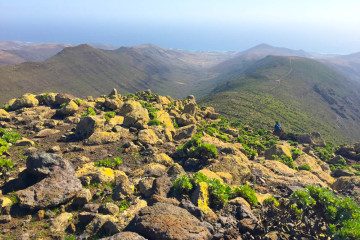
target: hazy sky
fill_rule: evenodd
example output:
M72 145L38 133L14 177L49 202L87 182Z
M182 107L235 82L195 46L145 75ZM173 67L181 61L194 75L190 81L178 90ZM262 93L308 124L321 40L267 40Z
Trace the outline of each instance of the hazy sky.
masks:
M326 53L339 53L346 54L360 51L360 0L204 0L57 0L0 0L0 41L11 40L34 42L95 43L106 43L121 46L130 46L146 43L150 43L169 48L192 50L243 50L261 43L266 43L276 46Z

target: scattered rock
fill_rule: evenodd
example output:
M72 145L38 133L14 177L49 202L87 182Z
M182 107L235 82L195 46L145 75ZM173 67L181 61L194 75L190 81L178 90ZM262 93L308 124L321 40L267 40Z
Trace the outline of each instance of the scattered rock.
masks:
M50 231L53 232L64 232L69 225L71 220L72 220L73 215L71 213L65 212L64 212L54 218L51 222Z
M0 224L2 224L9 223L11 220L12 219L10 215L0 215Z
M99 239L102 240L147 240L147 239L143 237L136 233L132 232L125 231L114 235L110 237Z
M275 158L273 156L275 155L279 157L281 157L283 155L291 157L290 147L286 145L283 145L278 144L274 145L270 148L265 151L265 159L272 160Z
M52 135L60 132L60 130L52 129L44 129L42 130L35 135L35 138L43 138L48 137Z
M118 213L119 213L119 207L113 203L106 203L102 205L101 205L99 209L99 212L103 214L107 214L114 215Z
M157 203L154 205L149 207L145 207L140 210L129 227L129 229L149 239L166 239L170 240L195 239L211 239L211 235L207 228L195 217L185 210L185 209L168 204L162 203Z

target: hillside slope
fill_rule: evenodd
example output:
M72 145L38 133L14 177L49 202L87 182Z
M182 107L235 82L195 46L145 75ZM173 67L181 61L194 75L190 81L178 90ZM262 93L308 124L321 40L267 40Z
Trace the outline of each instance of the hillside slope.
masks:
M278 119L284 126L285 130L298 132L309 131L317 131L323 134L326 138L336 142L360 140L359 136L360 116L358 108L360 101L358 97L360 87L325 65L313 60L297 57L281 57L269 56L247 67L243 72L245 75L220 85L207 97L203 98L200 102L207 105L214 106L217 111L230 117L237 118L244 122L259 126L266 125L270 128L274 123L274 119Z
M114 87L120 89L121 93L138 91L150 88L162 94L177 97L185 97L195 88L209 78L207 72L209 68L223 61L232 57L235 53L209 52L192 52L166 49L150 45L144 45L136 47L123 47L113 51L107 51L93 48L87 45L81 45L74 47L66 48L55 56L41 63L28 62L14 66L0 66L0 83L2 87L0 91L0 104L10 98L29 92L42 92L46 91L67 92L82 96L103 94Z

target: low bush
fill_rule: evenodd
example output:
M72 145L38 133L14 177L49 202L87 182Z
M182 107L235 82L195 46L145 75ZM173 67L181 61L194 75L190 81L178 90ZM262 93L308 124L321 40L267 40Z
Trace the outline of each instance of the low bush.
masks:
M193 184L192 186L191 179L186 175L182 175L181 177L176 179L173 183L173 185L176 191L180 193L189 193L193 188Z
M150 126L154 126L152 125L158 126L163 124L157 119L153 119L149 121L148 124Z
M303 154L303 153L300 149L294 148L292 148L291 151L292 158L295 159Z
M292 157L285 155L283 155L280 157L276 155L273 155L274 160L279 161L283 163L289 167L290 168L295 170L296 168L293 160Z
M178 149L178 154L181 156L193 157L197 158L204 159L214 158L218 156L218 152L215 146L216 145L203 143L199 138L193 137L192 139L187 142L182 146Z
M105 113L104 118L105 116L106 121L108 121L109 122L112 117L113 119L116 115L116 113L112 111L110 112Z
M95 116L96 114L95 110L93 108L89 107L90 108L86 108L84 113L81 114L82 117L89 116Z
M303 164L305 165L300 165L298 168L298 170L302 170L311 171L311 167L307 164Z
M105 160L100 160L94 163L94 166L97 167L105 167L114 169L115 168L121 164L122 163L122 159L117 157L116 157L112 160L109 158L103 159Z
M258 201L256 195L255 196L255 191L248 185L243 185L238 187L237 187L233 189L233 196L239 196L245 199L249 204L253 206L257 206L258 205Z

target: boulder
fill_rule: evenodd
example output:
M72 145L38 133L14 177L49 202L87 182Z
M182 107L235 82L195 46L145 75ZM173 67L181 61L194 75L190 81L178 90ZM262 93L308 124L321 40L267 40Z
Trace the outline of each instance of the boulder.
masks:
M76 175L81 181L83 185L89 185L95 183L100 183L102 184L111 183L115 182L115 178L118 176L126 175L124 172L104 167L95 167L93 163L89 163L84 165L82 165L84 166L76 171Z
M129 229L140 234L146 238L151 239L183 240L191 239L196 240L202 240L211 239L212 236L208 230L199 220L184 209L179 207L164 203L157 203L154 205L149 207L145 207L141 209L129 226Z
M16 141L15 144L17 146L35 146L35 145L34 141L31 140L26 138L22 138L22 139Z
M89 203L92 198L92 195L89 189L82 189L81 191L77 193L73 200L72 206L73 205L79 207L81 207L88 203Z
M60 130L52 129L44 129L40 131L35 135L35 138L45 138L58 133L60 132Z
M67 94L58 93L55 97L55 104L59 105L63 105L62 104L70 102L70 101L75 99L75 97L73 95Z
M63 116L68 116L73 115L77 112L79 108L77 104L72 100L70 101L64 106L60 109L57 110L56 113Z
M122 175L122 176L117 178L117 183L118 185L114 188L112 198L117 201L118 200L122 200L127 198L131 196L134 192L134 185L131 183L126 175Z
M183 114L184 113L185 113L189 114L193 116L196 114L197 110L197 104L192 102L189 103L184 106Z
M105 119L102 119L98 117L92 116L88 116L83 118L82 118L78 124L77 125L75 132L76 136L80 139L84 139L88 138L95 132L101 132L104 127L105 121Z
M166 168L166 167L160 164L148 164L143 167L144 171L143 177L159 177L165 174L167 169Z
M309 171L318 177L323 181L330 185L334 183L334 178L330 176L330 175L328 172L324 171L320 164L322 164L324 163L320 160L316 159L313 157L305 153L303 153L303 154L296 158L296 159L294 162L295 166L297 167L307 164L312 169Z
M196 125L190 125L188 126L182 127L176 130L176 133L174 137L174 140L178 140L187 139L192 137L196 134L197 130L197 129Z
M126 231L114 235L110 237L104 238L99 239L101 240L147 240L147 239L138 234L133 232Z
M116 215L118 212L119 214L119 208L116 204L108 202L100 206L99 211L101 213L107 215L105 214Z
M273 156L275 155L279 157L282 157L280 156L285 155L291 157L290 146L287 145L278 144L274 145L270 148L265 151L265 159L272 160L275 158Z
M114 132L94 132L89 138L85 140L84 144L87 145L101 145L105 144L112 143L116 142L120 140L120 135Z
M131 100L129 100L122 106L119 112L119 114L125 117L124 120L124 125L128 127L130 127L143 128L149 121L150 120L149 115L147 110L143 108L139 102Z
M9 108L12 110L15 110L26 107L34 107L39 105L39 101L38 100L34 94L24 94L20 99L16 99L13 103Z
M216 162L212 164L208 167L208 169L214 172L226 172L231 174L232 176L232 184L236 185L240 185L243 184L250 179L252 175L250 170L249 167L249 162L246 156L236 155L229 155L221 157L218 162Z
M311 133L309 133L303 134L299 136L298 135L297 141L300 143L305 143L310 144L321 147L325 147L325 142L322 138L320 134L321 133L315 132Z
M94 217L91 222L87 225L85 230L81 237L85 237L83 238L86 239L92 236L94 236L100 231L106 234L107 235L113 235L119 233L120 231L119 227L117 226L118 220L118 219L111 215L101 215L99 214Z
M34 185L23 190L17 191L17 195L21 207L32 209L39 209L56 206L60 204L64 203L68 201L76 195L82 188L80 180L75 176L73 169L69 169L65 170L58 167L54 167L54 170L49 174L50 175Z
M358 193L360 193L360 178L357 176L342 176L344 177L340 177L333 183L332 188L338 191L357 190Z
M63 233L69 225L73 215L71 213L65 212L64 212L54 218L51 222L50 231L54 233L56 232L61 233Z
M125 103L121 100L116 98L107 98L104 103L105 107L111 110L114 110L121 109L121 108L124 104Z
M138 139L142 144L149 145L162 144L162 140L158 138L158 137L152 129L143 129L145 130L141 130L138 134Z
M208 187L207 183L203 182L199 182L197 186L191 197L191 201L203 211L206 219L209 221L215 221L217 220L217 216L216 215L211 209L209 206L210 202Z
M10 115L6 110L2 109L0 109L0 121L5 121L7 122L11 120L11 116Z
M194 124L196 123L196 119L192 115L188 113L183 113L185 114L181 114L180 117L178 117L177 116L176 121L179 126L185 126L189 125Z
M166 154L164 153L158 153L160 154L155 154L153 160L156 163L158 163L168 167L173 165L174 163L173 159Z

